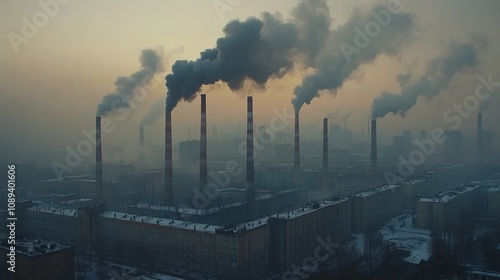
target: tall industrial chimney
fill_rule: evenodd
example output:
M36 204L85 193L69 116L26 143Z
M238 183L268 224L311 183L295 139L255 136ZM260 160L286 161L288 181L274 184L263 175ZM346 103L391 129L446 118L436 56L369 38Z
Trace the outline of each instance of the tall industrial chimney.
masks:
M142 126L140 126L140 135L139 144L141 148L144 147L144 127Z
M299 121L299 113L295 113L295 129L294 158L294 184L298 186L298 182L300 171L300 142Z
M146 164L145 163L144 137L144 126L141 125L140 127L139 136L139 163L142 165Z
M103 178L102 155L102 144L101 121L101 116L96 116L96 199L98 204L104 204L103 185Z
M329 185L328 162L328 119L324 117L323 122L323 176L322 180L323 190L327 190Z
M164 176L165 176L164 180L165 196L165 203L170 206L173 206L173 175L172 152L172 142L171 119L171 112L166 110L165 119L165 172Z
M199 175L199 191L203 191L208 182L207 158L207 137L206 114L206 95L201 93L201 111L200 134L200 152Z
M247 147L246 178L246 182L247 204L254 205L255 201L254 175L254 161L253 134L253 103L252 96L248 96L247 99Z
M377 141L376 120L372 120L371 123L371 173L375 175L377 172Z
M482 115L480 112L477 116L477 164L480 165L482 161L482 157L484 156L482 150L483 152L483 146L482 148L483 143L482 138Z

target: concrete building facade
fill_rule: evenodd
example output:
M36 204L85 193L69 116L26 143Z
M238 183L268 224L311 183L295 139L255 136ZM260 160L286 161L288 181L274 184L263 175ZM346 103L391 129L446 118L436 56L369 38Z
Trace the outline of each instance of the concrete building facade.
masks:
M479 185L466 185L451 190L445 191L432 198L423 198L418 201L416 209L417 221L416 226L419 228L429 229L439 232L449 232L454 230L460 222L464 212L470 212L477 198L477 194L479 190Z

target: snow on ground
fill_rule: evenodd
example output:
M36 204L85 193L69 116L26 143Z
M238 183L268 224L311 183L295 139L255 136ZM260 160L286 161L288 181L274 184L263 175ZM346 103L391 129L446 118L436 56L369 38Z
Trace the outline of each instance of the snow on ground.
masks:
M431 251L431 243L430 230L414 228L412 224L412 215L404 214L391 219L380 231L383 236L384 241L391 243L396 249L410 252L410 256L404 259L407 262L414 264L418 264L423 260L428 260L432 254Z
M75 258L76 271L75 272L77 280L96 280L100 279L119 280L184 280L186 279L166 275L157 273L151 273L142 269L106 261L101 261L91 257L77 256Z

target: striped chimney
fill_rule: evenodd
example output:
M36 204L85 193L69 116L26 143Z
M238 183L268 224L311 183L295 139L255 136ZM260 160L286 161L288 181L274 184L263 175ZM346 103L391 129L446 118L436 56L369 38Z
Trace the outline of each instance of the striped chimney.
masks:
M103 185L103 177L102 154L102 143L101 120L101 116L96 116L96 195L97 203L100 204L104 204Z
M142 126L140 126L140 136L139 143L140 147L144 147L144 127Z
M253 142L254 138L253 131L253 103L252 96L248 96L247 99L247 148L246 171L246 186L247 200L247 204L253 205L255 201L254 174L254 153Z
M375 175L376 174L378 169L377 164L377 129L376 120L372 120L371 123L371 173Z
M478 165L481 164L483 155L482 148L482 115L480 112L477 116L477 163Z
M164 177L165 199L165 203L170 206L173 206L173 175L172 152L172 142L171 119L171 112L166 110L165 119L165 172Z
M299 113L295 113L295 133L294 154L294 173L295 181L294 179L296 186L298 183L298 178L300 171L300 142L299 121Z
M207 158L207 135L206 112L206 95L201 93L201 105L200 140L200 152L199 175L199 188L201 192L206 186L208 182Z
M324 117L323 122L323 177L322 181L323 189L328 189L329 185L328 163L328 119Z

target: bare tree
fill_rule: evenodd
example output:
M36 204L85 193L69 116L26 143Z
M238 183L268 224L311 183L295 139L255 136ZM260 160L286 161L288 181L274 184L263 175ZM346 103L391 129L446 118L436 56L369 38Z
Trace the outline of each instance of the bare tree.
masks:
M359 272L359 266L361 259L360 253L356 249L352 244L344 244L339 250L337 260L337 264L338 276L342 279L357 279Z
M378 231L376 227L371 227L363 234L364 240L364 256L368 258L369 264L369 272L372 272L373 266L373 261L379 257L383 256L384 250L383 242L383 238L382 234Z

